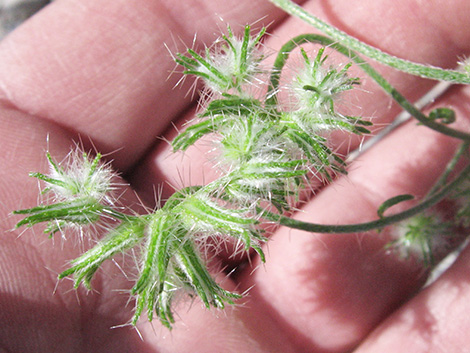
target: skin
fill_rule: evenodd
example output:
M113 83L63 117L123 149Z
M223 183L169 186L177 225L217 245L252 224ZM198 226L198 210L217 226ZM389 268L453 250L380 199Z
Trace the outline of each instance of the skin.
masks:
M133 285L112 262L106 263L93 282L94 291L72 290L72 281L57 282L57 275L87 244L74 238L48 240L38 229L11 231L18 218L10 215L12 210L37 204L37 182L26 175L30 171L46 171L45 149L60 160L78 140L87 150L95 148L105 154L143 200L151 203L154 193L153 185L163 185L163 196L172 192L168 184L197 184L214 176L204 158L199 145L182 156L172 156L166 144L155 137L175 135L172 123L178 125L194 115L194 103L188 95L189 81L180 89L172 89L180 75L167 76L175 66L164 45L184 51L182 42L190 45L196 32L195 48L212 41L228 21L233 27L263 19L259 24L271 24L267 46L276 49L292 36L312 30L295 19L287 19L266 1L242 0L236 2L194 1L102 0L57 0L0 43L0 203L2 232L0 247L0 350L7 352L189 352L352 352L396 352L404 349L414 352L455 352L468 345L469 309L470 250L464 250L457 262L434 284L417 294L427 275L418 261L406 261L383 250L388 234L317 235L281 228L271 235L264 266L256 257L229 259L222 253L214 259L215 265L239 267L231 277L220 274L218 279L227 289L250 293L239 305L221 312L204 310L198 301L177 304L177 322L172 332L142 319L136 330L129 327L110 328L128 322L133 308L126 291ZM424 196L448 161L459 142L410 123L397 130L351 165L349 174L320 189L295 218L321 223L354 223L376 218L376 209L387 197L407 193ZM470 4L467 0L439 1L402 0L390 1L365 0L359 3L344 0L320 1L304 1L305 8L356 37L400 57L445 67L453 67L458 59L470 51ZM372 117L377 126L393 119L400 110L367 78L360 91L350 98L353 113ZM468 128L469 88L455 87L435 104L452 107L457 112L459 128ZM431 87L432 83L379 68L406 97L415 99ZM342 151L357 146L358 140L335 134L335 142ZM131 191L122 199L133 207L138 202ZM119 262L124 271L132 271L132 258Z

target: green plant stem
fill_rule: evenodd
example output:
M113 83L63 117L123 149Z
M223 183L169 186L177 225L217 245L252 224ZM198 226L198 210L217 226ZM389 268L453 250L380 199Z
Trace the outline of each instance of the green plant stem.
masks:
M463 142L457 150L454 156L455 157L451 159L447 165L445 170L440 177L433 187L429 192L428 195L432 195L433 194L441 188L447 181L451 173L454 171L457 164L460 159L464 154L468 153L468 151L470 144L469 142Z
M380 229L418 214L441 201L460 184L470 176L470 166L467 166L453 181L434 194L415 206L410 208L405 211L389 216L385 216L379 219L372 221L363 223L344 225L327 225L304 222L293 219L286 216L274 214L260 209L259 212L268 220L277 222L282 225L292 228L317 233L357 233Z
M416 63L387 54L378 49L364 43L355 38L350 36L344 32L337 29L304 10L303 8L289 0L269 0L273 3L291 15L295 16L318 29L336 41L376 61L407 73L422 77L438 80L464 84L470 84L470 77L466 73L453 70L446 70L439 68Z
M276 104L276 94L278 90L281 72L291 52L300 45L307 43L315 43L330 47L352 60L368 75L380 85L385 92L389 95L405 110L422 124L434 130L449 136L470 142L470 134L454 129L430 119L411 103L401 94L381 75L364 60L355 53L346 47L337 43L332 39L321 35L313 34L302 34L290 40L281 48L273 66L273 69L270 80L270 87L268 92L266 101L267 105L272 105Z

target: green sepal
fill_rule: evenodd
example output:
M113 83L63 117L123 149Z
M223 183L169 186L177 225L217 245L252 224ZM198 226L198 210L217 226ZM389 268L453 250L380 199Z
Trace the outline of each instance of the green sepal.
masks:
M173 214L161 210L159 210L150 216L147 232L148 239L144 248L143 261L140 272L139 278L131 291L137 298L136 310L131 323L135 324L145 307L146 308L148 320L152 322L154 311L163 325L169 328L174 321L171 311L171 302L174 292L177 288L174 282L175 278L171 264L173 258L181 246L181 242L185 241L186 230L178 227L179 222Z
M59 226L54 226L54 222L58 225L65 225L70 224L82 226L94 223L99 220L104 209L104 206L97 202L94 198L88 197L85 197L47 205L42 205L27 209L13 211L13 214L29 215L15 225L15 227L18 228L24 225L31 227L36 224L45 222L49 222L45 232L53 234L61 229Z
M188 147L192 145L198 140L205 135L216 131L222 126L231 120L230 118L222 115L204 120L193 125L188 126L185 130L173 139L172 144L173 150L176 151L180 150L185 151Z
M326 172L325 168L331 166L330 158L333 153L324 143L322 139L314 135L310 135L303 131L299 129L289 129L286 134L292 142L296 144L305 155L311 164L321 172L326 174L329 177Z
M232 95L224 94L224 98L211 101L208 105L204 114L202 114L203 117L221 115L236 115L238 119L243 116L247 116L256 112L260 112L262 107L261 102L257 99L241 97L236 95Z
M202 261L199 255L195 250L194 244L189 240L182 244L181 250L177 254L176 258L180 267L187 277L194 290L207 308L210 308L211 306L223 309L226 304L234 304L234 300L241 298L241 295L227 291L219 286L208 272L206 266Z
M203 200L195 195L187 198L175 209L181 216L186 228L190 229L194 232L207 232L225 234L241 241L244 245L246 250L250 249L254 244L267 239L258 235L254 237L253 234L257 234L256 225L260 222L252 216L251 217L249 210L237 209L229 209L219 205L208 199Z
M71 262L73 266L59 274L58 278L61 279L70 275L74 274L75 287L78 287L82 282L89 290L91 287L90 283L94 274L104 261L111 258L116 254L121 253L135 246L142 240L147 220L143 217L129 217L124 221L108 233L105 238L101 240L92 248L76 259Z
M158 294L163 288L163 284L166 279L166 275L170 260L173 256L179 245L183 240L186 233L184 229L177 229L178 220L170 214L160 210L152 215L148 228L148 241L145 247L142 265L139 278L132 290L132 294L139 294L148 286L156 286ZM178 245L172 245L176 241Z
M225 95L225 98L212 101L201 116L203 118L208 118L189 126L181 133L173 139L172 146L174 151L181 150L185 150L203 136L210 133L216 132L225 126L229 126L233 124L235 120L241 119L242 116L248 116L254 112L261 112L261 104L258 100L230 95Z

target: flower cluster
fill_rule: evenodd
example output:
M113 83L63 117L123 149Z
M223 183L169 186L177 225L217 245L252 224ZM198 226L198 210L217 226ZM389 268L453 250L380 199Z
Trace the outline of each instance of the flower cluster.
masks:
M50 171L48 175L33 172L29 175L45 182L46 186L44 193L52 192L54 203L46 205L42 205L29 209L14 211L15 214L29 215L18 223L17 227L24 225L32 226L37 223L48 222L45 233L53 234L71 226L82 226L98 222L114 204L113 190L117 187L113 182L114 174L109 166L100 163L101 155L99 154L91 160L87 154L81 152L77 149L69 154L65 164L67 168L62 168L60 164L56 163L48 152L47 157L49 163Z
M324 48L320 48L314 60L310 60L306 52L302 48L301 51L304 62L303 68L297 74L292 85L293 99L296 103L297 107L291 114L291 119L295 121L300 127L310 135L314 135L320 132L335 130L346 130L357 134L370 133L364 126L370 125L370 123L355 117L351 117L340 114L336 111L334 102L342 92L352 89L354 85L359 85L359 79L355 77L348 77L347 72L352 63L345 65L342 69L338 71L331 66L327 68L325 63L328 57L324 53Z
M455 230L450 222L445 222L435 214L428 213L419 214L403 221L393 226L392 236L394 240L389 243L387 247L396 250L401 256L406 257L412 256L422 260L423 264L428 267L436 264L434 255L440 251L448 245L449 241L453 236Z
M142 249L139 275L131 291L136 298L136 308L133 325L145 310L150 321L156 315L163 324L170 328L174 320L172 312L172 300L180 290L197 295L206 306L223 308L225 304L232 304L240 295L226 291L218 285L208 271L203 257L205 238L210 237L228 237L234 239L240 250L254 250L264 262L262 246L267 240L260 226L273 205L280 214L291 208L291 204L307 184L309 173L328 180L332 178L331 173L345 172L344 161L329 148L325 132L340 129L358 134L367 133L368 122L337 113L333 104L337 95L357 84L358 80L347 76L348 65L339 71L324 67L326 57L321 49L312 61L303 50L304 68L295 78L292 91L298 104L295 109L287 110L265 98L254 97L250 84L263 72L261 42L265 29L252 37L250 33L250 27L246 26L242 38L236 38L230 30L201 56L193 50L188 49L188 56L177 54L176 61L185 68L185 72L203 79L211 93L211 100L199 115L198 120L175 138L172 143L173 149L184 151L205 135L212 134L220 155L222 176L205 186L189 187L176 192L162 207L148 215L126 215L115 208L110 195L115 187L112 182L113 174L107 166L100 163L100 154L91 160L85 153L80 159L75 152L68 166L63 167L48 157L51 168L49 175L35 173L31 175L47 183L47 188L56 195L54 203L14 212L26 216L16 226L29 226L48 221L46 232L53 233L71 225L83 227L107 218L120 223L108 232L96 245L71 263L71 267L60 274L59 278L74 275L76 287L82 283L90 289L93 276L104 261L137 246Z
M30 226L47 221L46 233L64 232L69 227L81 228L94 224L103 218L121 223L112 229L92 248L71 262L71 267L59 274L59 279L73 274L76 288L82 283L91 289L91 279L104 261L141 244L142 248L142 260L139 277L131 293L137 297L137 307L132 323L136 323L144 308L147 308L149 321L155 311L161 322L169 328L174 321L171 310L171 304L174 294L180 289L196 293L207 307L213 306L223 308L225 303L232 303L240 295L225 291L213 280L206 267L196 243L197 236L205 233L230 235L243 243L246 249L254 248L261 252L259 244L265 240L255 230L256 220L246 221L240 210L229 211L220 207L214 202L198 194L199 189L189 188L174 194L162 208L149 215L127 215L116 210L110 196L115 186L112 181L114 174L108 166L101 164L99 154L92 160L87 154L74 151L69 162L64 168L58 164L47 154L51 170L49 174L31 173L32 176L44 181L47 185L45 191L54 193L54 203L13 212L26 216L15 227Z

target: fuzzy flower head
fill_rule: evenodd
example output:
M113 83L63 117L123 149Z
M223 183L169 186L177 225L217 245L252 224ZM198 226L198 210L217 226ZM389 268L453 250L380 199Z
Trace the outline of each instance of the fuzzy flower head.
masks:
M101 154L97 154L95 158L91 159L87 154L77 149L71 152L68 156L64 167L54 161L48 152L47 154L50 170L49 176L38 173L30 174L33 176L46 182L47 190L52 191L58 200L71 200L86 197L92 198L99 202L111 202L110 194L114 188L112 181L114 177L114 173L108 165L100 163Z
M218 148L221 152L221 159L229 166L228 170L232 170L241 166L253 159L264 161L278 160L286 153L284 144L273 122L263 120L259 115L262 112L252 111L254 112L242 117L236 117L232 119L230 124L226 124L220 127L219 132L222 137L217 145Z
M223 36L211 47L205 49L205 57L201 56L192 49L188 49L188 54L192 57L187 57L181 54L177 54L176 62L186 68L185 74L193 74L203 79L208 89L219 94L228 93L233 90L239 93L243 91L242 86L253 81L256 75L261 72L260 63L264 57L259 45L261 39L265 32L264 27L255 38L250 36L250 26L246 26L243 38L236 38L228 26L228 36Z
M25 225L30 227L39 223L47 222L47 226L44 232L51 235L67 228L76 228L81 229L99 221L107 205L113 205L115 200L110 194L114 187L112 181L114 174L108 165L100 164L101 154L97 155L94 159L90 159L86 153L74 149L64 163L64 167L54 161L48 152L47 157L50 167L50 173L46 175L39 173L33 173L29 175L47 183L44 192L52 191L55 197L51 204L40 205L29 209L18 210L13 213L27 216L16 225L16 228Z
M395 239L387 246L397 251L401 256L406 257L412 256L423 261L424 265L430 266L435 264L435 255L439 253L442 249L448 245L449 238L452 237L451 227L449 223L444 221L435 214L420 214L394 225L391 236Z
M333 131L348 131L359 135L371 132L365 127L372 124L368 121L356 117L344 115L335 110L335 103L342 92L352 89L354 85L359 84L358 78L351 78L346 74L351 64L344 65L339 71L331 67L327 67L325 63L327 56L323 56L324 48L320 48L314 60L311 60L302 48L301 51L304 61L304 65L295 78L292 84L292 97L296 106L292 111L284 112L283 119L288 124L296 124L297 128L311 136Z
M360 83L358 78L351 78L347 75L347 71L352 64L347 64L339 71L331 67L326 67L325 62L328 57L324 55L324 48L320 48L313 62L302 48L301 52L304 60L304 66L296 76L293 83L294 95L298 101L298 105L302 107L306 107L315 111L328 112L333 112L334 108L333 104L335 100L341 92L352 89L353 85Z

